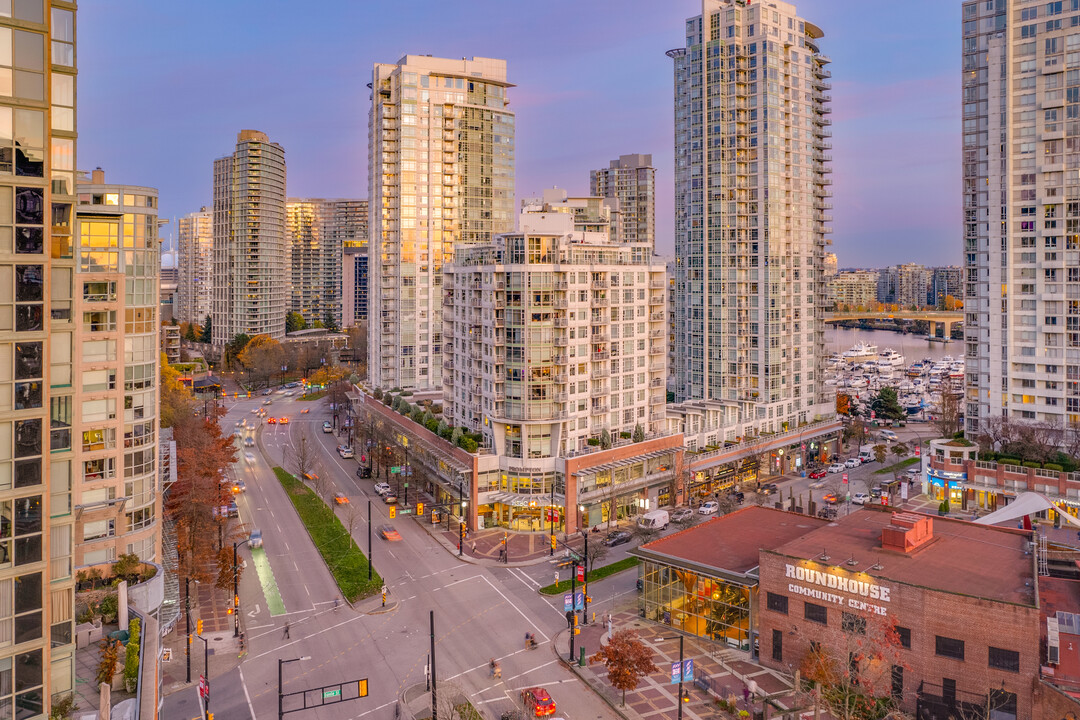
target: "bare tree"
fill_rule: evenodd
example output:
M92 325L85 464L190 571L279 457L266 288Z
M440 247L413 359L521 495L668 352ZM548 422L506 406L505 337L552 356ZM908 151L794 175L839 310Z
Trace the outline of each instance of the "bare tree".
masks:
M767 446L769 441L767 437L759 434L745 440L747 444L747 449L743 460L750 460L755 470L755 487L760 487L762 478L761 473L762 461L768 459L768 454ZM767 475L771 473L771 469L766 461Z
M586 556L589 569L595 569L598 563L604 559L608 555L609 548L599 541L595 541L589 544Z
M954 380L946 376L939 386L940 400L934 418L933 424L942 438L951 438L959 429L959 419L961 411L961 400L962 390Z
M300 429L299 435L294 442L289 446L291 463L297 474L298 479L307 484L313 489L318 497L322 498L327 488L327 481L314 472L317 455L315 444L308 437L306 429Z
M437 687L437 693L431 694L435 701L435 708L438 718L448 720L473 720L480 717L469 703L460 686L452 682L440 681Z
M361 519L361 514L357 507L350 503L344 507L341 519L346 529L349 536L352 536L355 529L359 526Z

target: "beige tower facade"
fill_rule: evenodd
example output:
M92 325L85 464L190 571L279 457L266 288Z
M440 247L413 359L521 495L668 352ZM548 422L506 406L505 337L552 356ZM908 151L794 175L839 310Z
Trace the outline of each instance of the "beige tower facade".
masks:
M346 246L367 240L367 201L339 199L291 199L286 202L287 231L291 262L291 297L290 312L299 313L310 326L317 321L340 328L343 324L343 252Z
M494 234L513 230L515 117L508 107L506 62L482 57L456 60L408 55L395 64L376 64L373 72L369 137L369 183L372 207L369 250L369 374L374 386L436 391L443 386L443 330L441 296L443 266L453 261L455 247L490 241Z
M0 718L47 717L52 695L73 690L74 605L72 484L75 480L73 422L81 404L72 365L85 350L73 339L83 319L75 314L75 274L84 254L73 242L76 145L75 104L75 2L8 2L0 20L0 82L0 269Z
M652 165L652 154L628 154L611 161L608 168L590 171L590 194L594 196L617 199L621 222L616 234L612 238L614 242L643 243L655 248L655 169Z
M286 173L284 150L279 144L271 142L265 133L253 130L243 130L238 135L235 153L214 161L213 196L213 258L212 343L221 348L239 334L253 336L265 334L279 340L284 338L289 299L289 259L286 231L285 197Z
M81 257L76 274L74 346L82 350L73 359L73 375L78 399L73 408L73 448L76 568L114 561L122 554L135 554L143 561L161 562L161 498L157 474L158 448L158 386L160 354L157 292L160 268L160 248L157 219L157 189L105 183L104 172L96 170L89 182L79 182L76 224Z
M759 432L781 432L835 412L823 381L825 287L824 258L828 243L830 182L829 58L821 52L822 30L799 16L794 5L780 1L748 4L737 0L703 0L703 13L685 21L685 47L667 53L674 59L676 152L675 179L675 343L674 391L677 401L704 401L720 413L724 441Z
M213 215L207 208L203 207L200 211L183 216L178 221L178 284L175 304L177 321L203 325L211 311L213 255Z

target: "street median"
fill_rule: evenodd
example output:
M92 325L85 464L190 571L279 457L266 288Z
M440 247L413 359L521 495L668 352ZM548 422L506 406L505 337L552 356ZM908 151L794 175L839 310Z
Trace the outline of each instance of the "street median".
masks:
M372 579L368 581L368 561L332 509L308 487L280 467L273 467L274 472L290 499L314 544L327 566L345 599L351 602L379 593L383 582L377 572L372 571Z
M626 570L636 567L639 562L638 558L628 557L613 563L590 570L586 575L586 582L594 582ZM541 587L539 592L546 595L554 595L571 590L571 579Z

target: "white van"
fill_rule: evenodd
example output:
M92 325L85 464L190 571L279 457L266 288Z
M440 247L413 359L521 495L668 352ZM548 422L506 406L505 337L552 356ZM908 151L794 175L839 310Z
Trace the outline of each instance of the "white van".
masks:
M662 530L667 528L669 521L669 513L664 510L654 510L644 514L638 518L638 527L645 529L653 529Z
M873 461L875 459L874 454L870 446L865 446L860 449L858 456L858 460L863 464Z

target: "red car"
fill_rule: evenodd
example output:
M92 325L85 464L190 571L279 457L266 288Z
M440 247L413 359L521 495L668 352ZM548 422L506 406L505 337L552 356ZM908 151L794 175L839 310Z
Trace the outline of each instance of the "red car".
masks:
M267 417L267 424L276 424L277 420L272 416L268 416L270 417Z
M831 492L824 495L823 498L824 502L834 504L838 502L838 498L837 493Z
M556 711L556 705L545 689L537 687L538 688L529 688L521 690L521 698L526 711L532 713L536 717L542 717L553 715Z
M809 478L814 479L819 479L824 477L827 475L827 471L823 469L809 473Z

